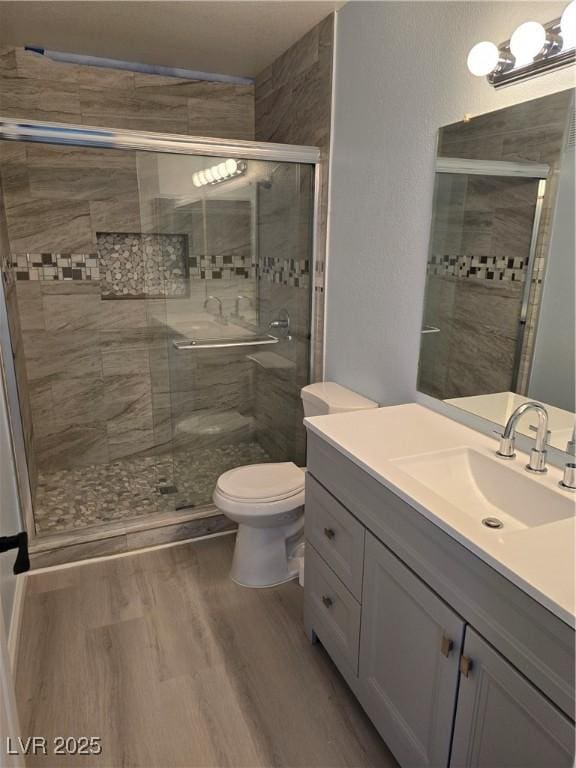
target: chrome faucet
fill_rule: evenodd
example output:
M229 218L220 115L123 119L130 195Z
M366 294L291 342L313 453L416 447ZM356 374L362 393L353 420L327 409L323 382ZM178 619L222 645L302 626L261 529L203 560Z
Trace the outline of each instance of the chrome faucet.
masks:
M521 405L511 414L501 435L499 448L496 453L500 458L511 459L515 457L515 450L516 428L519 420L528 411L535 411L538 417L538 427L534 447L530 452L530 459L526 468L532 472L543 473L547 472L546 461L547 454L546 445L548 433L548 414L544 406L534 401L529 401Z
M219 306L218 315L218 319L224 324L225 320L223 313L223 305L221 300L218 296L209 295L204 302L204 309L206 309L211 301L216 301Z
M249 297L240 294L236 296L235 305L235 317L239 318L241 317L239 313L240 311L240 303L243 299L248 302L250 307L254 306L253 300Z

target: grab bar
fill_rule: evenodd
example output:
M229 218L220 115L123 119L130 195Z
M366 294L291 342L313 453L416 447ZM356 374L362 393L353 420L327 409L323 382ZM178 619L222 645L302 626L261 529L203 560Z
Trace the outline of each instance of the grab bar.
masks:
M178 350L211 349L221 348L248 347L275 344L279 342L279 338L269 335L250 338L225 339L187 340L183 341L173 340L173 346Z

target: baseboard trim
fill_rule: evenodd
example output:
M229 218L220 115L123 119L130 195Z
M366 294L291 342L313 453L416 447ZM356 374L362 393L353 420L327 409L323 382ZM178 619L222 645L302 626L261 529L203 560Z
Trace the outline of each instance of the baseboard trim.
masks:
M8 652L12 674L15 675L17 666L22 622L24 605L28 581L28 574L24 573L16 576L16 581L8 639Z

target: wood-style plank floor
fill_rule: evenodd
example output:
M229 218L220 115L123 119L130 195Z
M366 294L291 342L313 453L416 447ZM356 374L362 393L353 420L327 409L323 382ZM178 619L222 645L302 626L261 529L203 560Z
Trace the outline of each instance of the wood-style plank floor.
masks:
M22 735L46 736L50 742L55 736L101 736L103 751L101 757L28 757L27 766L153 766L158 768L208 766L300 766L308 768L347 766L374 766L389 768L397 765L321 646L308 643L302 624L302 591L294 582L271 589L247 589L236 586L228 576L234 539L233 535L30 576L23 617L17 677L17 687Z

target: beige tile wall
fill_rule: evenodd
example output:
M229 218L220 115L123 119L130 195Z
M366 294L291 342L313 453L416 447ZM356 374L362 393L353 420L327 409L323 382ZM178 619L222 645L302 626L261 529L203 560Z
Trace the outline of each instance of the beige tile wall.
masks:
M224 83L186 80L105 68L83 66L53 61L41 55L18 48L0 48L0 112L3 116L129 129L249 140L254 138L254 87L250 85L235 85Z

